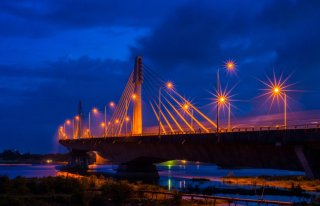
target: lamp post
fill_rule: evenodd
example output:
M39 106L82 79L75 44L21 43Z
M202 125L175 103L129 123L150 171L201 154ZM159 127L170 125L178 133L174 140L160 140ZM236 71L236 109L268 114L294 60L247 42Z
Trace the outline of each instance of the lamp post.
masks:
M187 111L188 110L190 110L191 113L191 117L190 124L193 129L193 122L194 110L191 108L190 107L188 103L186 103L183 105L183 109Z
M126 124L125 125L125 136L127 136L127 125L130 120L131 119L127 116L125 119Z
M231 119L230 121L231 115L231 105L230 101L228 97L222 94L218 94L220 95L217 95L217 111L218 109L217 114L217 129L218 131L216 132L220 132L219 131L220 110L221 106L223 106L227 105L228 113L228 131L230 131L231 125Z
M103 134L104 138L106 134L106 128L105 130L106 126L105 122L101 122L100 126L101 126L103 130Z
M276 96L280 96L283 100L284 106L284 129L286 129L287 125L287 96L285 92L281 86L279 85L275 85L272 89L272 95Z
M171 89L173 88L173 83L171 82L167 82L165 86L164 88L164 86L160 86L158 93L158 117L159 129L158 134L160 137L161 133L161 102L162 104L161 99L161 93L162 89L166 88Z
M71 124L70 120L66 120L63 125L64 134L67 138L68 137L66 129L66 126Z

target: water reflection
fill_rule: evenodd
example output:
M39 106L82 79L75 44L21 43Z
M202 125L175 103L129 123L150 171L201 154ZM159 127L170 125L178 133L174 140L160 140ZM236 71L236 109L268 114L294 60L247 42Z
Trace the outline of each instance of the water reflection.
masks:
M241 169L233 170L220 168L215 165L196 163L187 163L170 161L163 164L156 165L160 176L158 184L165 187L169 190L177 189L179 190L183 190L191 186L201 188L213 187L224 188L234 188L239 186L229 185L222 182L221 178L231 173L235 176L248 176L271 175L304 175L303 172L286 171L282 170L260 169ZM46 165L0 165L0 175L6 175L12 178L19 176L34 177L57 176L59 172L55 165L48 164ZM88 172L98 174L106 174L112 177L116 172L117 165L113 165L90 165ZM271 199L278 200L285 200L290 201L294 197L270 197ZM253 186L240 186L242 188L250 188Z

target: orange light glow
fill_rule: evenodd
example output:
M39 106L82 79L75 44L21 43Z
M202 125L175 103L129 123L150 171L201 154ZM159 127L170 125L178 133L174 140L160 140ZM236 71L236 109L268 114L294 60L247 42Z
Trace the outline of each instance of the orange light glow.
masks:
M166 87L170 89L174 88L173 87L173 83L171 82L167 82Z
M63 126L60 126L60 130L62 133L63 129Z
M71 121L70 120L66 120L66 124L69 125L71 124Z
M104 122L101 122L100 126L104 128L106 126Z
M119 119L116 119L115 122L117 124L119 124Z
M226 61L224 66L227 70L231 72L232 70L233 72L236 68L236 64L235 61L231 60L227 60L229 61Z
M189 106L186 102L183 106L184 109L187 110L189 109Z
M111 108L115 107L115 103L111 101L109 104L109 105Z
M218 99L220 104L224 104L226 101L226 97L224 96L220 96Z
M80 120L80 118L78 115L76 116L75 117L76 120Z
M94 114L97 114L98 113L98 109L97 108L93 108L92 110Z
M129 116L128 118L127 116L125 119L126 122L129 122L130 120Z
M132 98L134 101L137 97L137 95L136 94L132 94Z
M275 86L273 89L273 93L277 95L278 94L281 92L281 88L279 86Z

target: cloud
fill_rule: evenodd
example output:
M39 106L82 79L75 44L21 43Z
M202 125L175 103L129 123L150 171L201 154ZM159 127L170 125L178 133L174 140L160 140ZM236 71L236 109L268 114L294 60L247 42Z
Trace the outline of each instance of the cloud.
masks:
M318 65L317 55L320 49L319 44L320 27L315 26L320 24L319 12L314 8L319 8L319 1L275 1L259 2L260 6L251 1L239 2L233 2L231 7L228 1L224 4L206 2L201 4L197 2L193 2L182 7L173 13L159 26L152 31L150 36L142 37L139 42L140 47L132 48L132 53L141 53L157 65L167 69L177 67L180 65L191 65L189 69L199 70L214 66L220 66L221 62L228 58L234 58L238 60L240 64L248 62L258 65L264 64L268 67L279 64L285 64L291 67L307 67L311 68Z
M5 0L0 2L0 26L7 29L1 30L0 35L5 36L18 36L36 38L41 38L50 36L65 30L70 30L97 27L110 27L117 26L128 27L147 28L160 22L162 17L172 10L183 1L171 1L173 2L163 1L154 2L144 0L140 0L133 2L129 0L115 1L91 0L82 0L77 2L70 0L65 1L59 0L55 0L37 1L33 0L23 1L15 1Z

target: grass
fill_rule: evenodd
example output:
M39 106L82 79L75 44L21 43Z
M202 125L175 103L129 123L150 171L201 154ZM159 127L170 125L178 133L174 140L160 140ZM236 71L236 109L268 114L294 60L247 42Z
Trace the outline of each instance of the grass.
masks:
M258 186L269 187L282 188L292 190L297 190L302 189L300 190L311 192L320 191L320 180L314 180L307 178L303 176L270 176L248 177L234 177L230 176L232 177L226 177L222 178L223 183L232 184L243 185Z

